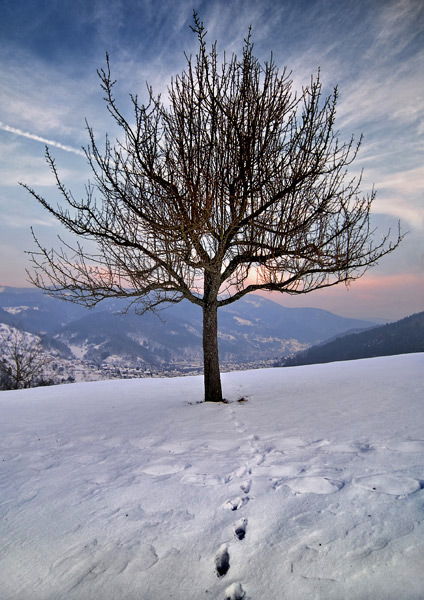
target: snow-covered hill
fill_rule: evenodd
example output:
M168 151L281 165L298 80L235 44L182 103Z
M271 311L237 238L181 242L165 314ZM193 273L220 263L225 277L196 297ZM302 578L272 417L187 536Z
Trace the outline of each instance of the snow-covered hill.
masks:
M229 373L222 376L228 404L197 403L202 397L202 378L110 381L0 393L1 494L0 499L0 587L2 600L196 600L205 599L298 600L422 600L424 587L424 354L415 354L314 366Z

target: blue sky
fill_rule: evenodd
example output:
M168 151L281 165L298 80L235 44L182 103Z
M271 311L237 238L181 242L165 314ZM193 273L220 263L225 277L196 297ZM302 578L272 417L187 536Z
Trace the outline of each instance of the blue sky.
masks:
M364 168L363 191L369 191L374 184L378 192L373 216L377 239L401 220L402 229L409 232L401 247L348 289L342 286L298 297L278 296L285 306L315 306L348 316L396 319L424 309L424 5L421 0L243 0L179 0L13 0L0 0L0 211L0 285L25 286L28 258L24 251L33 249L30 226L46 246L55 244L58 227L29 194L16 183L23 181L51 200L59 199L44 158L44 146L47 141L66 184L78 195L90 175L80 147L87 145L86 118L100 141L106 132L115 134L103 101L96 70L105 64L105 52L109 52L121 107L130 109L128 93L138 93L142 99L147 82L165 97L170 78L185 68L185 55L196 52L196 39L190 28L193 8L197 10L208 31L208 42L218 41L218 50L238 53L250 24L256 54L263 62L272 52L279 67L287 66L297 87L308 83L319 67L328 94L337 83L340 95L336 124L344 140L364 133L363 147L351 171L354 175Z

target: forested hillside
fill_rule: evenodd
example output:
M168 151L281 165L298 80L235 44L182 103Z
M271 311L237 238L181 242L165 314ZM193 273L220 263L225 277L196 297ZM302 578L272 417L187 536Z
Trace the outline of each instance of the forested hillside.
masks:
M314 346L289 358L284 361L284 366L292 366L375 357L420 352L424 352L424 311L405 318L397 322L374 328L361 332L339 337L323 344Z

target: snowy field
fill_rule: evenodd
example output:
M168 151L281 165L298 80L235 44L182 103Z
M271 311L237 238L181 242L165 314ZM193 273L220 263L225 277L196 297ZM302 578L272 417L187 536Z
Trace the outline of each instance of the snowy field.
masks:
M196 402L202 399L202 378L108 381L0 393L1 478L0 483L0 596L2 600L220 600L311 600L423 600L424 588L424 353L314 366L229 373L222 377L228 404L210 405Z

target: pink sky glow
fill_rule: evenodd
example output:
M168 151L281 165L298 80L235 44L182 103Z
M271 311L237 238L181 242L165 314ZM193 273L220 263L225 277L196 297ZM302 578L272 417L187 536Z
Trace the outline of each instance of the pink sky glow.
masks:
M291 296L283 294L263 294L272 300L290 308L311 307L324 309L346 317L359 318L397 320L423 310L424 302L424 276L419 274L391 275L368 275L354 282L348 287L342 284L329 288L298 296Z

